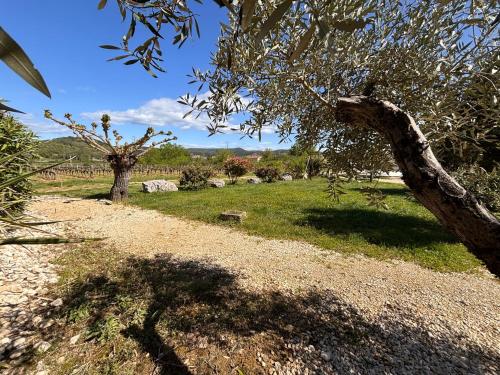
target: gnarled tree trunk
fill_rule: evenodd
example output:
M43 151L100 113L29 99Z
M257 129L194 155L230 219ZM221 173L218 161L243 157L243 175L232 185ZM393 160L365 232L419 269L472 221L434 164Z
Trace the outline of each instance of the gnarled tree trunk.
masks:
M391 103L362 96L347 98L339 98L337 105L337 118L345 123L367 125L385 136L391 146L396 161L403 175L403 179L418 200L437 217L440 222L451 232L456 235L473 254L483 261L489 270L496 276L500 276L500 221L493 215L469 192L457 183L442 167L434 155L425 137L416 124L413 118Z
M110 199L113 201L123 201L128 199L128 188L131 171L137 160L134 156L126 155L119 155L111 154L107 158L114 173L114 182L110 192Z

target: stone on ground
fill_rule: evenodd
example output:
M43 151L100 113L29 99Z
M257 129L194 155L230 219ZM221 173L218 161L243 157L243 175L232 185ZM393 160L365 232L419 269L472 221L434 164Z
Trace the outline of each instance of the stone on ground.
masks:
M247 213L243 211L236 211L232 210L230 211L226 211L221 213L219 218L226 221L230 221L241 222L247 217Z
M50 347L50 343L44 340L33 346L38 330L38 326L43 322L42 316L47 316L56 308L61 307L63 300L58 298L49 303L50 299L46 296L47 291L46 286L52 280L57 280L56 268L51 262L54 256L59 253L61 249L50 245L30 245L22 246L6 245L0 250L0 362L1 374L25 374L15 370L15 364L20 363L31 357L34 348L44 352ZM10 235L14 236L25 237L32 235L30 229L18 228ZM42 226L46 232L57 234L62 224L51 224ZM48 221L43 217L34 216L41 221ZM60 203L64 204L65 200L60 199Z
M292 181L293 179L292 175L288 174L283 174L285 175L282 175L281 179L284 181Z
M36 343L34 346L35 349L41 353L43 353L50 349L51 345L49 342L46 341L43 341Z
M59 307L63 305L63 302L61 298L59 298L55 300L50 303L51 306L55 307Z
M142 191L146 193L161 192L165 192L178 191L178 190L177 186L173 183L169 181L163 180L149 180L151 181L146 181L142 183Z
M81 335L79 334L76 335L70 338L70 343L71 345L75 345L79 339Z
M211 187L218 188L222 188L226 185L225 184L224 180L220 179L210 179L208 181L208 185Z
M259 184L263 181L260 178L256 177L251 177L247 179L247 183L252 184Z

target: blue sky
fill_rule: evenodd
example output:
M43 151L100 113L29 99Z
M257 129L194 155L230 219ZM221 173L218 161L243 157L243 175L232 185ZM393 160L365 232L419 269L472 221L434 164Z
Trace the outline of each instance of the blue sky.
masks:
M140 137L147 125L166 130L172 130L178 138L177 143L190 147L241 147L249 149L278 148L288 148L290 143L278 144L279 138L273 133L263 134L262 143L233 133L209 137L202 121L182 120L182 114L188 110L176 103L177 98L194 88L187 84L191 67L195 66L203 70L208 68L209 53L213 49L218 33L219 22L225 19L225 11L207 0L204 6L196 7L201 30L201 37L187 41L181 49L170 45L172 35L166 35L162 46L165 58L164 67L168 71L155 79L151 77L139 66L125 66L119 62L106 62L107 58L115 56L117 52L98 48L102 44L117 44L128 27L128 22L122 23L115 1L109 1L105 10L97 11L97 0L74 0L67 2L56 0L20 0L1 3L0 24L24 49L45 78L52 95L52 100L47 98L27 84L0 62L0 96L8 99L10 105L27 113L19 118L44 139L64 136L72 134L60 126L50 123L43 118L43 109L50 109L56 117L62 117L67 112L72 113L77 120L87 124L104 112L110 114L114 125L126 139ZM130 44L141 40L139 33Z

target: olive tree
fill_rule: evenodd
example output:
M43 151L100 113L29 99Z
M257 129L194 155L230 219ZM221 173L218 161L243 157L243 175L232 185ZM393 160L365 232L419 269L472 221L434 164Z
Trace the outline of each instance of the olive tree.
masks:
M371 153L383 157L390 150L403 175L404 180L418 200L433 213L444 226L457 237L496 274L500 274L500 222L472 194L456 182L442 167L432 150L440 138L451 140L460 134L460 124L475 128L479 117L498 129L499 112L497 99L499 74L498 24L500 20L497 1L430 0L426 1L345 0L341 1L313 0L245 0L236 2L221 1L229 10L227 24L222 26L216 53L212 56L213 70L206 72L193 70L193 81L200 83L199 90L209 90L208 98L188 94L181 100L196 112L206 113L211 120L210 132L223 131L232 115L243 112L249 115L239 128L250 136L258 135L265 126L274 126L283 138L298 132L329 147L327 154L337 155L364 136L371 148ZM152 31L153 37L131 52L146 69L158 62L160 31L163 24L175 23L177 34L173 42L181 44L191 35L194 15L184 2L166 0L140 3L123 0L124 14L128 10ZM479 76L492 90L467 93L483 104L472 106L465 89ZM361 163L359 155L352 153L342 165L342 170L352 170L352 164ZM121 49L128 51L128 40L136 24L132 22Z
M498 63L498 53L493 53L496 43L493 36L497 21L494 7L486 3L474 3L466 8L464 2L392 2L391 1L337 2L316 1L289 10L265 36L259 31L246 33L235 40L234 35L241 29L240 17L234 16L222 32L213 61L214 69L209 72L193 72L197 81L207 84L213 95L202 101L194 96L184 98L184 102L198 111L206 112L213 121L213 132L234 113L245 111L251 116L241 127L250 134L259 133L264 126L276 126L284 137L298 129L307 129L327 145L327 154L338 155L342 147L351 149L370 134L373 155L390 150L413 194L427 208L495 273L499 273L500 222L473 195L457 183L441 166L431 149L434 136L452 136L465 121L474 126L472 119L478 112L498 126L498 108L495 96L480 94L478 99L488 104L463 111L456 110L470 81L481 75L495 88L498 83L498 72L491 68L491 63ZM366 153L355 152L349 155L341 165L343 170L352 170L354 164L368 160ZM304 116L303 110L311 106L312 101L322 108L313 118ZM242 106L243 96L251 97L250 105ZM274 13L262 7L261 12L270 16ZM331 142L343 135L340 142Z
M123 138L115 129L111 131L110 116L106 114L102 115L101 120L101 126L102 132L98 132L98 126L95 122L91 124L90 128L78 123L73 119L71 114L65 114L66 122L55 118L49 110L45 110L45 117L59 124L68 128L78 137L90 146L104 154L112 169L114 174L114 181L110 193L110 199L113 201L122 201L128 199L128 186L132 170L139 158L153 148L177 139L176 137L171 137L172 133L161 131L156 132L153 128L149 127L141 138L129 143L127 142L120 144ZM150 143L151 139L161 137L158 141L154 141Z

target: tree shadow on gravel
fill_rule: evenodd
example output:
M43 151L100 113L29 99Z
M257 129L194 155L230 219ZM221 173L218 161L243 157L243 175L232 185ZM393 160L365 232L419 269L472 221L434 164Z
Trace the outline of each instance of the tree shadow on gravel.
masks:
M359 235L369 243L397 248L420 247L430 246L434 243L454 243L458 241L447 233L445 229L436 222L410 215L372 209L350 208L343 207L339 208L332 207L328 208L312 208L304 211L305 217L294 224L313 227L327 234L343 236L353 234Z
M108 192L104 193L104 192L102 193L96 193L85 195L82 197L85 199L110 199L110 193Z
M367 319L347 302L340 299L333 293L312 289L298 295L275 292L264 293L250 292L241 288L236 281L236 276L225 269L206 262L180 260L164 253L154 258L126 258L116 264L116 268L104 275L94 274L72 284L65 298L66 302L59 315L67 319L85 306L90 312L85 325L92 327L113 315L121 324L120 335L136 342L144 354L148 354L155 364L155 373L166 374L216 373L233 375L238 367L246 374L269 373L269 365L278 361L283 374L290 356L319 374L350 373L405 373L409 372L426 373L486 373L486 367L500 362L500 355L469 345L463 337L437 337L427 332L422 324L395 307L388 307L387 314L375 322ZM257 349L267 353L267 368L262 368L255 360ZM268 347L260 347L266 339ZM208 354L213 353L223 353L217 357Z

